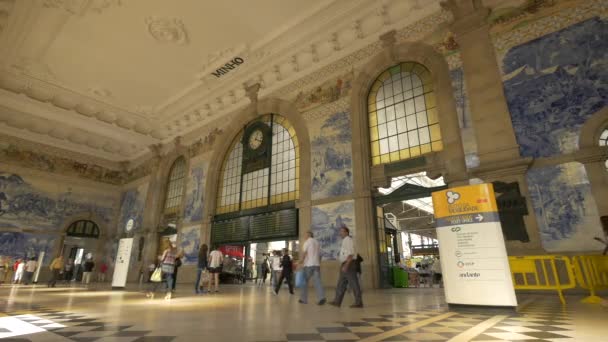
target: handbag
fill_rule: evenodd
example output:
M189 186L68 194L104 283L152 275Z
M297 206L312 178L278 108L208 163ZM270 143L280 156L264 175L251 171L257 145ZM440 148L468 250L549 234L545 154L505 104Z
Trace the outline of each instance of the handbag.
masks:
M162 271L160 267L157 267L152 274L150 278L150 281L153 282L161 282L162 280Z
M306 281L304 273L302 270L299 270L295 272L295 287L298 288L303 288L305 285L306 287Z

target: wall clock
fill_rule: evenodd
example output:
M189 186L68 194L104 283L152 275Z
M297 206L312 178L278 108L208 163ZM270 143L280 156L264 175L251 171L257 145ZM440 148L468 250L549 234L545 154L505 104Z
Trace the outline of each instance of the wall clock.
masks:
M264 133L259 129L257 129L250 134L248 143L251 150L256 150L261 147L264 141Z
M243 146L243 172L247 173L270 167L272 131L271 127L266 123L258 121L251 124L245 128L242 142Z
M126 224L125 229L126 232L130 232L133 229L134 225L134 221L133 219L129 219Z

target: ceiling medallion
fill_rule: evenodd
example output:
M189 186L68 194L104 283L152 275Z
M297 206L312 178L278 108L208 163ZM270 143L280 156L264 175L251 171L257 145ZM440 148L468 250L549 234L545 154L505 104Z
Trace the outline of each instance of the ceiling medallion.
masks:
M162 43L172 43L181 45L185 45L189 42L187 33L184 25L181 19L164 17L147 17L145 21L148 31L152 36L153 38Z
M83 15L89 12L93 12L100 13L109 8L113 6L118 6L122 5L122 0L44 0L43 7L49 8L62 9L72 14L79 15Z

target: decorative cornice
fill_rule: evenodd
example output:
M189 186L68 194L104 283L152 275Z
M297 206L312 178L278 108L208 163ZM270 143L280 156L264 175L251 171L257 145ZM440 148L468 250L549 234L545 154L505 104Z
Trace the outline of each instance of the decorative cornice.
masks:
M93 12L99 14L109 8L122 5L122 0L44 0L43 5L45 8L59 9L63 10L73 15L84 15L88 13Z

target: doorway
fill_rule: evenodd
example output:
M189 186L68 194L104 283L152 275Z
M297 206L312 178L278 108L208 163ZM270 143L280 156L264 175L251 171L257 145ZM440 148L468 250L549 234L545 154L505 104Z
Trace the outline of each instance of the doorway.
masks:
M281 251L285 248L289 249L289 254L295 262L299 256L299 240L289 240L283 240L261 241L242 243L222 244L218 248L224 257L222 271L220 278L222 283L244 284L250 281L255 282L260 277L261 269L261 264L266 261L271 268L274 252Z
M86 260L94 260L96 256L96 252L98 247L98 241L100 233L99 227L93 221L85 220L79 220L72 223L68 228L66 232L66 236L63 242L62 253L66 262L64 277L65 281L80 281L82 278L83 267Z
M405 176L393 177L390 188L379 188L378 195L374 198L375 202L379 258L380 280L381 286L385 288L396 287L430 287L437 283L435 273L440 275L438 242L436 236L433 205L431 197L431 193L447 188L442 177L432 179L423 172Z

